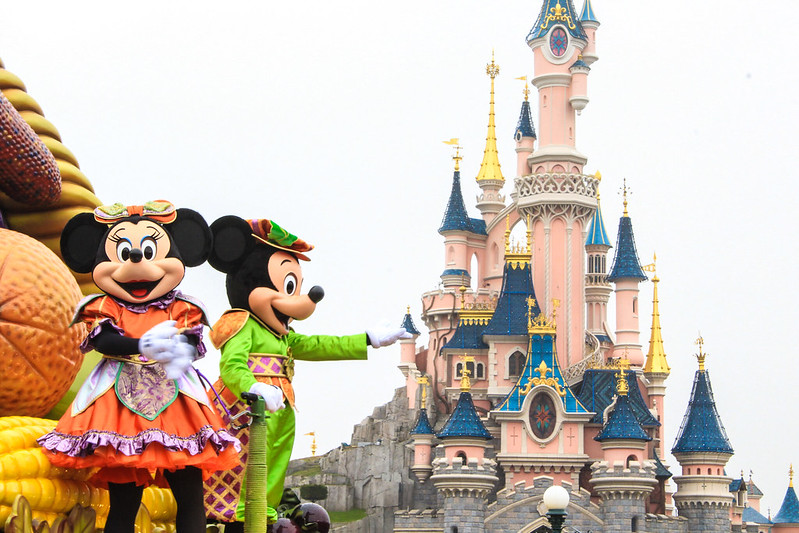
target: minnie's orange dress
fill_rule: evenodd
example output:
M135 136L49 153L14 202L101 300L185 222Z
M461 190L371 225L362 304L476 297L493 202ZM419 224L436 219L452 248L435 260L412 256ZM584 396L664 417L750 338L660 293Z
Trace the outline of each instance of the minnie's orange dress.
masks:
M204 479L216 471L230 469L238 463L239 441L227 432L218 414L210 404L204 387L196 371L192 368L177 380L168 379L161 365L138 354L129 356L105 356L83 384L69 410L60 420L54 430L38 440L53 465L72 468L100 467L92 480L99 484L135 482L140 485L156 484L167 487L162 471L194 466L202 470ZM175 320L183 334L198 336L198 357L206 352L201 340L203 324L207 324L204 312L198 303L174 290L158 300L136 305L105 295L90 296L79 304L74 322L85 321L92 327L82 346L83 351L93 350L93 340L103 328L111 327L127 337L139 338L152 327L166 320Z

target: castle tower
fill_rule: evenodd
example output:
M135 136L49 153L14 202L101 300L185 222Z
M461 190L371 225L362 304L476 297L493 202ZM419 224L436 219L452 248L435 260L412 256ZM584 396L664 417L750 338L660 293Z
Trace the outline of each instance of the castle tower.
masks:
M730 529L730 511L732 500L729 488L732 479L725 475L725 464L734 453L716 408L708 373L705 369L705 355L702 351L702 338L697 341L700 347L698 357L699 365L688 406L672 453L682 467L682 475L673 477L679 489L673 496L679 515L688 519L688 530L712 533L728 533Z
M433 474L430 479L444 499L444 531L456 531L460 533L484 533L485 525L486 497L494 488L498 480L495 461L485 456L487 443L492 437L476 412L470 392L469 371L464 369L461 381L461 392L455 409L437 436L443 443L437 447L436 458L433 463ZM465 357L464 363L468 363L469 358Z
M665 425L665 397L666 387L665 382L670 373L670 368L667 362L661 331L658 294L658 287L659 279L655 272L655 262L650 267L653 274L653 299L651 333L648 350L643 370L644 375L649 382L648 386L649 408L657 413L657 419L661 423L655 443L654 450L658 457L664 457L663 449Z
M414 409L416 405L417 385L417 378L420 374L419 370L416 363L416 340L420 334L414 323L410 314L410 306L408 306L401 325L412 337L408 339L400 339L400 363L398 366L406 379L406 391L409 403L409 408Z
M532 172L528 162L529 157L533 152L536 139L535 129L533 123L529 100L529 95L530 91L527 81L527 76L516 78L525 81L524 98L521 109L520 114L514 134L514 139L516 144L517 162L517 176L525 176Z
M616 388L617 396L616 403L602 430L594 439L601 443L605 460L596 462L592 467L591 483L601 499L604 522L603 533L618 533L641 530L647 511L647 499L656 484L656 471L654 463L646 459L646 443L652 440L640 425L630 406L628 399L629 383L623 367L616 376L617 382Z
M491 80L490 104L489 113L489 122L483 158L476 180L483 193L477 199L477 207L481 212L486 223L490 223L505 206L505 197L498 194L505 181L502 174L498 157L495 127L494 100L494 79L499 73L499 66L494 62L493 52L491 63L486 66L486 71Z
M607 280L615 284L616 322L616 336L613 357L629 359L632 365L639 368L643 366L644 362L640 341L638 310L639 283L647 279L643 271L637 254L632 224L627 208L627 189L625 180L624 189L624 212L620 220L614 262Z
M587 158L576 149L576 112L587 104L587 64L579 65L580 57L589 42L571 0L544 0L538 19L526 38L534 56L534 76L531 83L538 89L539 121L537 147L527 160L531 173L516 178L513 195L522 218L529 215L533 223L534 249L533 253L534 281L547 314L551 314L553 299L560 302L557 342L557 352L565 368L584 359L585 342L584 261L586 229L597 206L596 197L597 178L582 174Z
M419 416L416 424L414 428L410 433L414 441L414 463L411 467L411 471L415 473L420 483L424 484L432 471L432 459L431 452L434 433L432 426L427 415L426 402L426 389L429 382L426 376L418 380L422 392L421 396Z
M791 464L789 472L789 486L787 490L781 506L777 514L773 519L774 524L773 529L780 532L791 533L799 532L799 501L793 486L793 469Z
M599 193L597 193L597 208L593 215L589 227L585 245L587 256L587 271L585 285L586 313L587 319L586 328L602 342L609 342L607 327L607 307L612 289L610 284L607 280L607 255L611 245L605 227L600 206ZM594 175L601 180L599 172Z
M600 24L592 8L591 0L585 0L580 16L580 22L585 32L587 40L587 44L583 51L582 60L589 66L593 64L598 58L596 50L596 31Z

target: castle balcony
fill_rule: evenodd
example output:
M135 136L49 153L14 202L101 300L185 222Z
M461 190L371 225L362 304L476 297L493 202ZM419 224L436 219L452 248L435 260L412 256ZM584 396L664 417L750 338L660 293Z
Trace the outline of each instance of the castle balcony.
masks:
M514 196L521 214L535 217L553 218L558 215L573 218L586 218L593 214L597 207L597 189L599 181L595 176L576 173L538 173L514 178Z

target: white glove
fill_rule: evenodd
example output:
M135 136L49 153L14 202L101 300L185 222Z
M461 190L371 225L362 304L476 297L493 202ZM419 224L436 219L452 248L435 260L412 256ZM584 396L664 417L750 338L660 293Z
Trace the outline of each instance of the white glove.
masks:
M387 324L383 324L379 326L372 328L366 330L367 337L372 347L377 348L388 346L400 339L408 339L412 338L412 334L408 333L403 327L392 327Z
M139 352L149 358L160 362L164 359L171 359L170 353L174 345L174 337L178 334L178 330L175 326L176 322L172 320L167 320L153 327L141 336L139 343Z
M169 379L177 379L192 367L192 364L196 357L197 351L195 347L189 343L184 335L178 335L173 338L174 344L171 352L172 358L165 362L161 362Z
M285 407L283 399L283 393L281 389L275 386L259 382L257 382L251 386L248 392L259 395L264 399L266 409L271 412L275 412Z

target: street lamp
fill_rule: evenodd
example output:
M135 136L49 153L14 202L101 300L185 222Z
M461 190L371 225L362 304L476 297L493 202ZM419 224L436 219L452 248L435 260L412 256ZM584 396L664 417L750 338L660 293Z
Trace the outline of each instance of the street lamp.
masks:
M561 533L564 521L567 514L566 509L569 502L569 494L566 489L559 485L554 485L546 489L543 496L543 503L547 510L547 516L552 528L553 533Z

